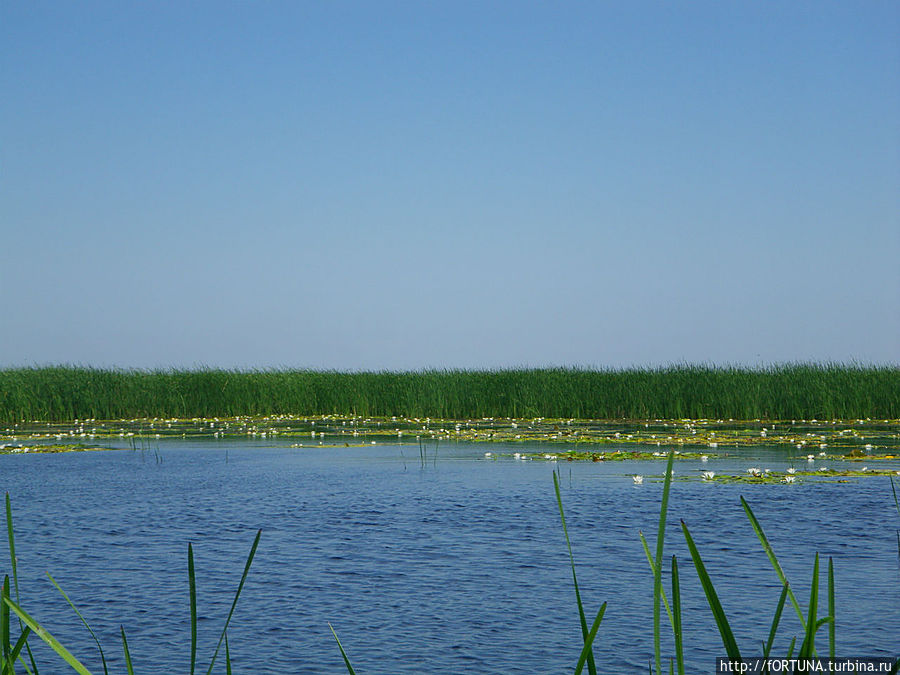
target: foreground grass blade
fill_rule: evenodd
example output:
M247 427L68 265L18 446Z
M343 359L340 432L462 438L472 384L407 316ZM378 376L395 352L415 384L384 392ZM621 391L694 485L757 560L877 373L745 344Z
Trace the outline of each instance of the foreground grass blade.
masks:
M120 626L120 630L124 653L126 662L126 667L128 675L134 675L134 672L130 652L128 646L126 637L124 627Z
M26 626L10 653L8 662L4 668L3 672L14 673L13 667L15 662L26 643L27 639L31 632L30 628Z
M8 541L11 568L13 575L13 582L16 602L20 603L17 571L17 557L15 551L14 535L10 495L6 491L5 500ZM34 675L38 675L39 671L30 647L26 640L25 647L31 666L31 671ZM20 628L24 628L20 617L19 622Z
M768 659L772 649L780 620L787 598L788 593L787 589L787 585L784 585L782 590L776 610L770 630L768 641L764 644L763 657L765 664L763 672L767 673L769 669L769 664Z
M31 666L31 670L30 672L34 675L39 675L39 671L29 644L26 640L25 645L25 649L28 655ZM25 666L28 671L27 664L26 666ZM23 661L24 664L24 658Z
M328 626L332 633L337 643L342 656L346 667L350 675L355 675L355 672L343 647L338 637L331 624L328 622Z
M230 658L230 652L228 639L226 633L225 640L226 667L226 675L232 675L232 666Z
M8 540L8 547L10 558L11 569L13 574L13 584L16 602L20 603L17 570L17 558L15 550L14 534L12 517L11 502L8 491L5 495L6 516ZM31 664L31 671L34 675L38 675L38 668L27 640L24 645ZM21 618L19 618L19 624L20 628L24 628Z
M639 532L639 537L651 570L655 579L656 569L652 554L643 532ZM674 625L674 620L669 602L664 588L661 588L661 596L662 602L666 610L671 625Z
M11 653L9 616L9 608L5 601L9 596L9 576L6 574L0 594L0 643L2 643L2 660L0 660L5 674L11 662L10 651Z
M207 675L211 674L218 654L225 636L229 624L236 606L258 546L261 535L261 530L259 530L256 536L250 552L233 602L227 618L221 635L208 670Z
M681 523L685 538L709 605L712 611L724 645L728 658L732 660L740 660L741 656L735 639L713 585L686 524L682 519Z
M805 631L806 625L802 610L776 557L774 551L763 530L761 525L746 500L741 495L740 500L749 520L771 563L782 584L788 587L788 595Z
M676 556L672 555L671 566L673 619L672 623L674 635L677 666L679 675L685 675L683 647L682 617L681 613L680 596L680 584Z
M890 476L891 485L894 499L895 503L898 513L900 513L900 499L899 501L896 489L894 485L894 481L893 476Z
M555 492L560 513L565 538L569 554L577 605L582 631L584 646L588 648L587 659L587 664L589 675L596 675L596 668L592 650L588 641L589 630L587 624L576 576L574 560L566 524L559 485L559 479L555 471L553 474Z
M669 453L667 464L661 504L656 545L656 553L654 561L654 594L653 615L654 649L656 672L662 674L661 655L660 605L662 593L662 564L664 544L664 539L669 495L671 484L674 459L674 448Z
M17 574L17 560L15 551L14 536L12 518L11 503L9 494L7 491L5 502L9 552L14 585L16 602L19 602L19 594Z
M835 659L836 642L835 637L835 626L836 620L835 607L834 580L833 559L829 556L828 571L828 614L831 619L829 626L829 658Z
M894 485L894 480L892 475L890 478L893 495L897 509L898 513L900 513L900 499L899 501L896 489ZM898 557L900 557L900 528L897 531ZM900 663L900 661L897 662Z
M188 549L188 566L189 588L190 617L191 633L190 670L190 675L194 675L196 661L197 643L197 620L196 591L195 572L192 546L189 542Z
M89 632L98 648L101 657L104 673L108 675L108 669L103 650L99 641L95 633L77 608L64 591L50 574L49 572L45 572L53 585L60 593L82 622Z
M3 597L3 602L7 604L10 608L33 632L45 642L65 661L77 672L83 675L91 675L89 670L82 664L46 630L34 619L29 615L16 603L7 597Z
M607 606L605 601L601 606L589 632L577 664L574 675L580 675L582 672L589 655L592 654L592 644L600 625Z
M811 657L815 653L814 644L815 634L817 627L818 594L819 574L819 556L817 552L814 559L813 576L811 586L805 637L798 653L798 658L802 659Z

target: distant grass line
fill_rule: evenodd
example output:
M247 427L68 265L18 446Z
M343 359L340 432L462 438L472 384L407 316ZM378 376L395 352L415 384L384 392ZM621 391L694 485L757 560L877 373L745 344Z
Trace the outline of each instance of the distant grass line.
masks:
M333 414L448 418L529 417L601 419L691 418L776 419L900 418L900 366L802 363L753 368L684 365L667 367L599 370L572 368L351 372L304 370L133 370L64 366L0 369L0 421L7 423L36 420L113 419L144 417L214 417L280 414Z

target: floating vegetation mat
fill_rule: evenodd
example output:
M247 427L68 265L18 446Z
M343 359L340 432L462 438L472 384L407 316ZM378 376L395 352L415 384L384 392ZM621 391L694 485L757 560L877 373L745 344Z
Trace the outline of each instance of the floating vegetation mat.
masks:
M0 452L31 451L45 452L146 446L162 438L288 440L295 447L445 442L521 444L523 453L535 459L544 458L544 448L558 446L565 459L592 461L656 459L665 455L664 448L678 448L678 457L726 456L744 448L785 448L795 457L850 459L862 462L900 457L900 420L746 420L700 419L606 420L485 418L462 420L392 417L274 415L261 417L197 418L144 418L124 420L77 420L67 423L31 422L8 425L0 430ZM533 446L539 445L542 452L533 452Z

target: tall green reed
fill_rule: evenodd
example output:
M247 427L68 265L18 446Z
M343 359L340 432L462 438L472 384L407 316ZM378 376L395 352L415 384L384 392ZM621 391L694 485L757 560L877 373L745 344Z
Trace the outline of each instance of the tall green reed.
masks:
M891 483L892 491L896 507L899 515L900 513L900 499L899 501L896 489L894 485L894 480L893 476L890 477ZM898 557L900 557L900 528L897 531Z
M119 370L64 366L0 369L0 422L8 424L31 420L120 419L146 417L204 417L295 413L448 418L513 417L590 418L687 418L779 419L900 418L900 367L828 363L796 363L757 368L691 365L616 370L570 368L353 372L298 370Z
M833 560L829 558L827 576L827 615L819 617L820 562L818 552L814 558L810 594L805 615L762 527L747 501L741 496L740 501L750 523L782 585L774 616L771 622L767 640L761 642L765 659L770 657L785 605L790 600L798 616L802 631L802 641L795 658L811 658L817 654L815 642L819 629L828 624L828 654L834 659L836 646L834 571ZM662 674L660 605L665 603L674 635L678 675L684 674L683 651L683 638L680 603L680 584L676 556L672 555L672 601L670 610L661 581L662 544L668 507L668 493L672 480L673 449L669 454L664 483L657 537L657 556L653 560L645 538L640 534L646 555L654 573L654 667L651 673ZM681 528L693 563L728 659L739 664L743 658L734 633L712 579L686 522L681 520ZM796 635L789 644L786 658L792 658L797 639ZM900 668L899 658L893 670Z

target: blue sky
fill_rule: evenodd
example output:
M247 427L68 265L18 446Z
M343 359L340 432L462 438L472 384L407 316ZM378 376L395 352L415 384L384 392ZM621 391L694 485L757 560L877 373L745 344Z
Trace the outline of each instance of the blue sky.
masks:
M57 363L129 367L205 366L394 369L563 365L614 367L689 362L755 364L802 360L900 362L900 6L895 2L561 2L1 3L0 8L0 367Z

